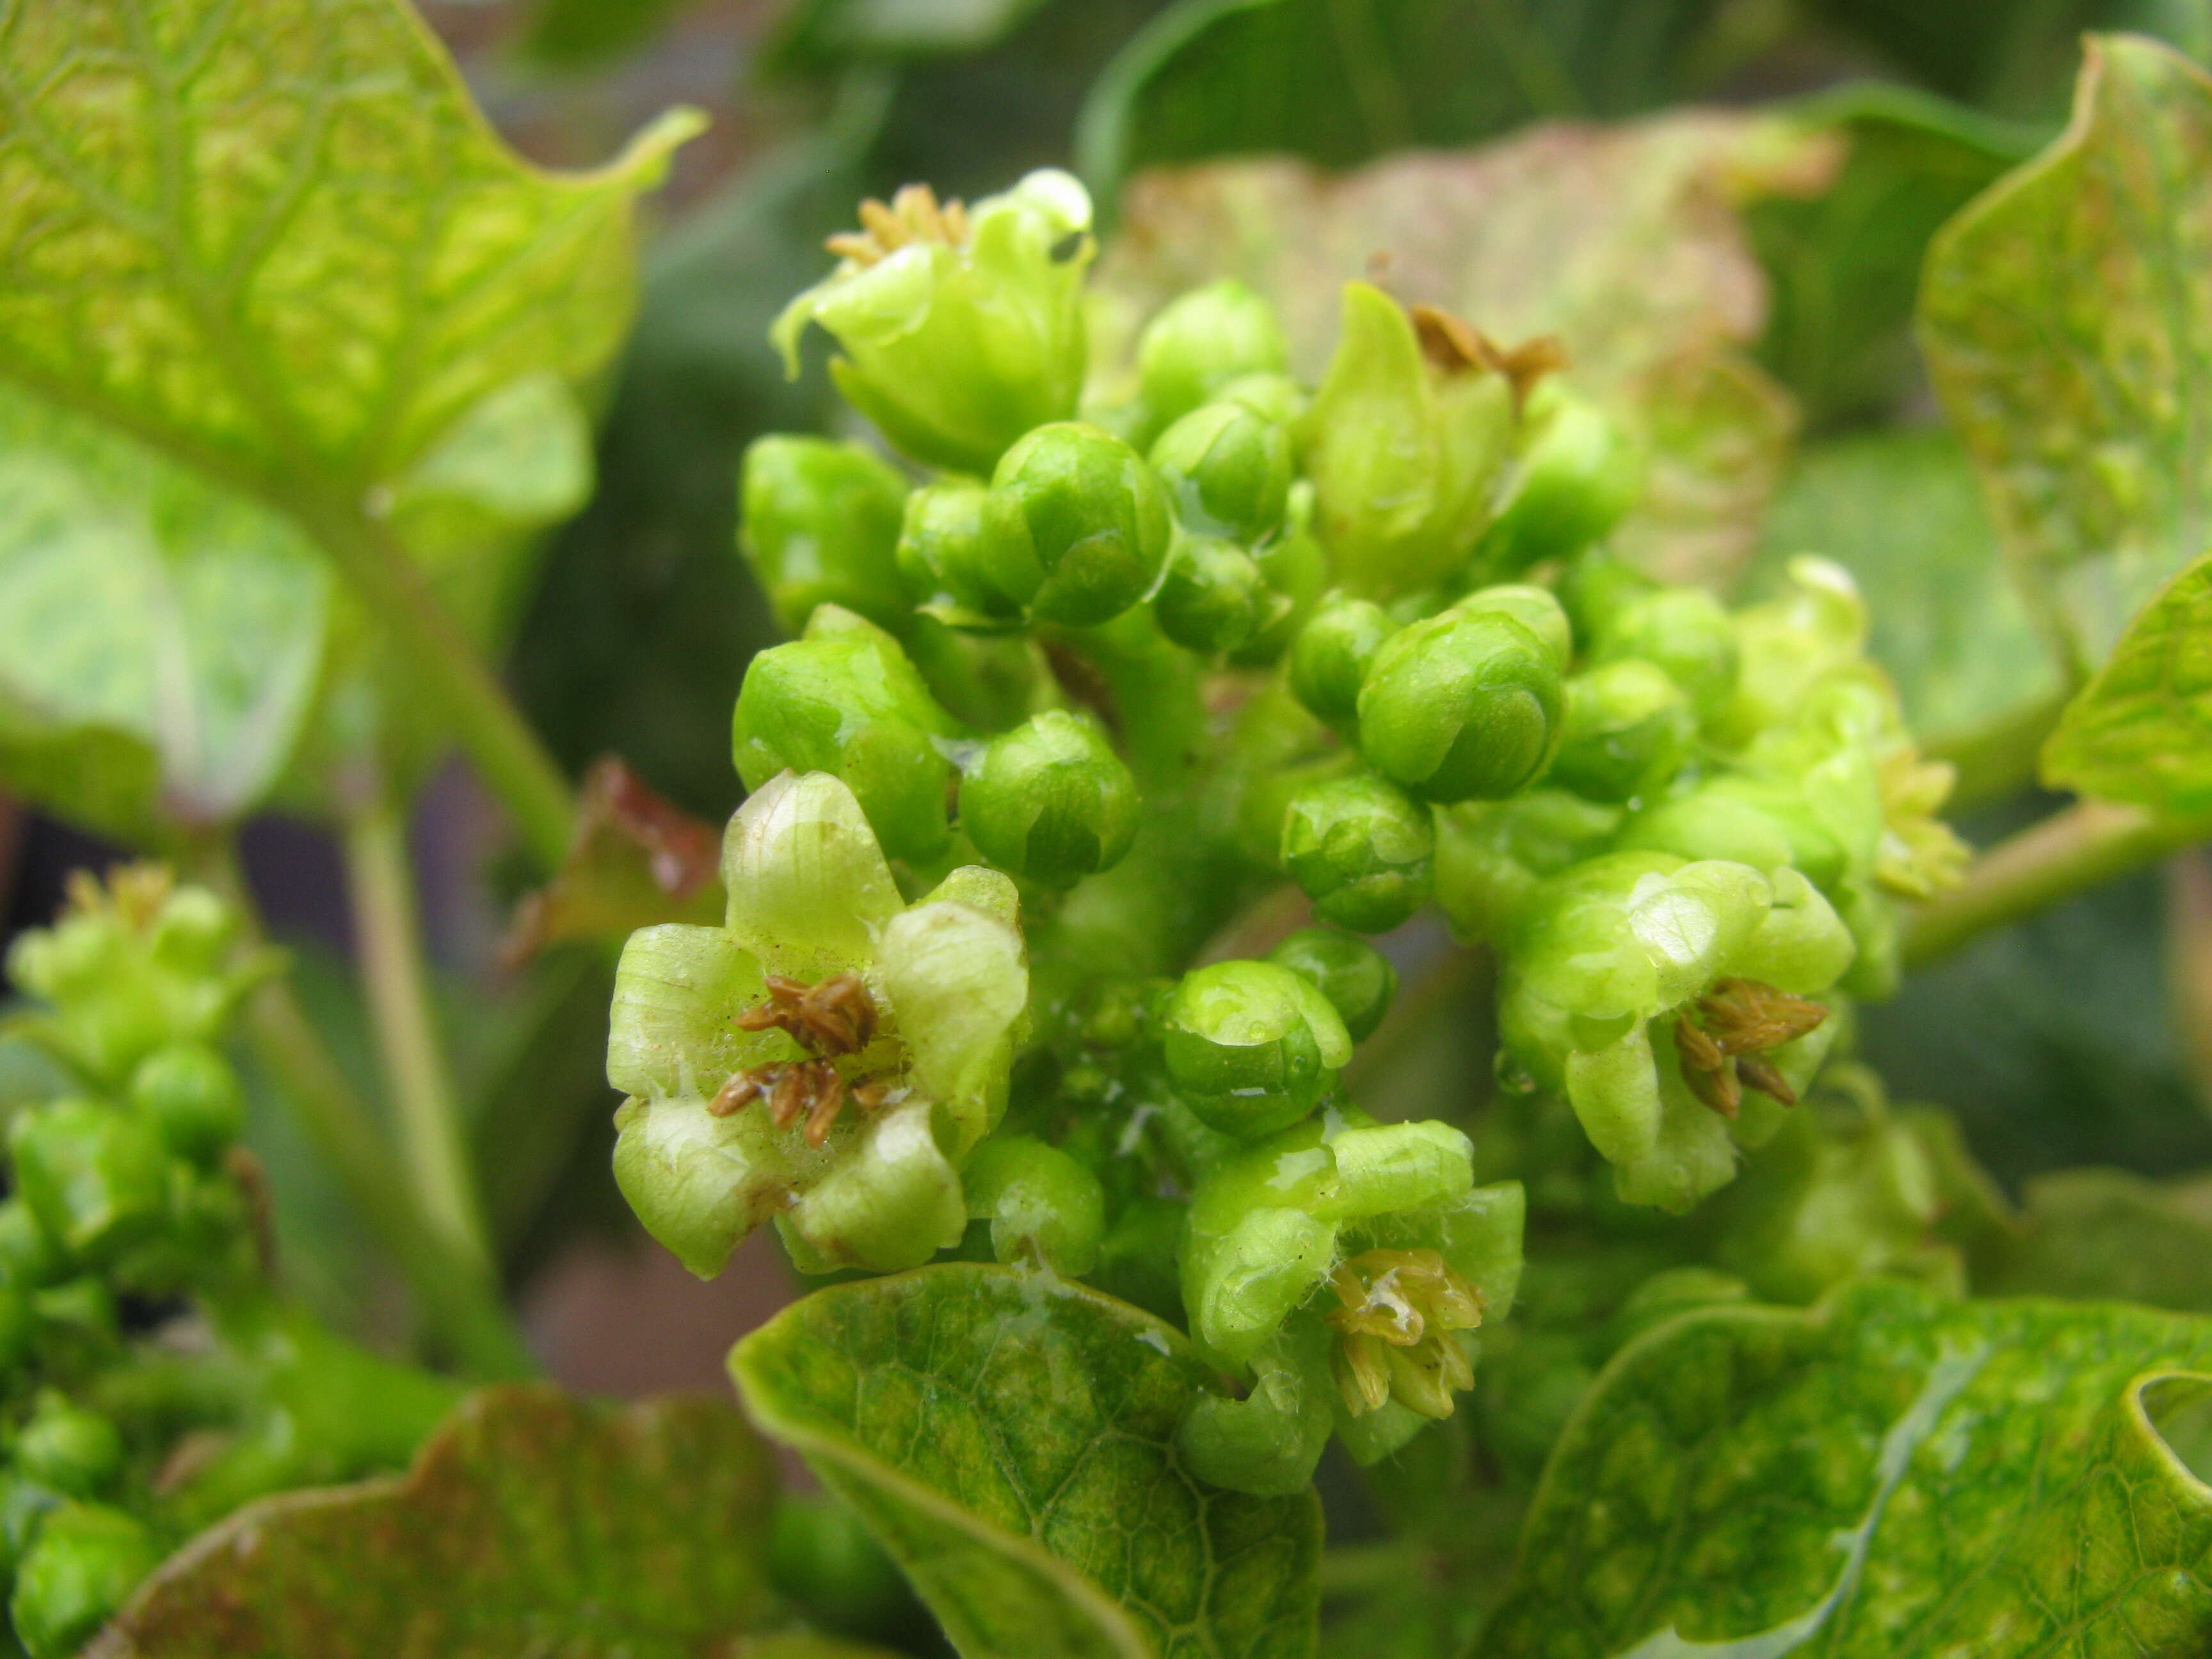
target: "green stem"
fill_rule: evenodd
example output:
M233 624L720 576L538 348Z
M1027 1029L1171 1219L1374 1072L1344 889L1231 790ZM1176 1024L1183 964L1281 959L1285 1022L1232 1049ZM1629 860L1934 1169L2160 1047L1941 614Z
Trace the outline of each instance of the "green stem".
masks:
M402 1161L420 1208L448 1252L480 1279L490 1278L490 1255L457 1096L435 1020L402 813L381 794L368 808L346 819L343 844L364 990L387 1089L395 1105Z
M491 1379L530 1376L536 1369L488 1276L470 1271L441 1248L365 1102L345 1077L297 1000L289 979L279 975L262 984L246 1006L246 1034L254 1057L353 1204L392 1253L435 1336L461 1370ZM227 849L202 863L202 877L222 892L243 918L256 945L265 943L265 931L233 855Z
M1907 966L1917 966L1949 953L1984 932L2004 926L2080 892L2155 862L2175 850L2212 837L2212 820L2160 818L2138 807L2084 799L2000 843L1976 861L1961 884L1910 913L1901 946Z
M386 524L313 496L289 503L335 562L353 592L380 624L406 667L441 708L460 744L511 816L536 865L547 874L560 867L568 851L574 805L568 781L481 654L435 594L395 533Z

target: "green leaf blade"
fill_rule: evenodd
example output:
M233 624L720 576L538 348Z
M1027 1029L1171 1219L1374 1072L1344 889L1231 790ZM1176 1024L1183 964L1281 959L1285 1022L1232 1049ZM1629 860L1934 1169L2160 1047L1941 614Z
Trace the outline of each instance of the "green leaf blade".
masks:
M2191 1374L2212 1364L2212 1322L2116 1304L1954 1301L1898 1281L1863 1281L1807 1312L1741 1306L1697 1312L1656 1329L1623 1351L1585 1398L1557 1447L1528 1521L1516 1586L1489 1632L1485 1654L1727 1659L1921 1659L1968 1651L1984 1656L2199 1651L2212 1632L2212 1493L2162 1437L2143 1401L2154 1378Z
M2212 813L2212 556L2208 556L2176 576L2127 629L2108 660L2069 705L2043 753L2042 771L2046 782L2105 799L2133 803L2180 817Z
M1173 1328L1108 1297L1034 1273L994 1267L947 1265L816 1292L739 1345L731 1363L749 1410L769 1433L796 1448L883 1538L968 1659L1053 1653L1117 1659L1310 1656L1316 1638L1319 1511L1311 1496L1265 1500L1201 1486L1171 1450L1174 1431L1206 1375Z
M2178 569L2212 545L2212 384L2202 369L2212 350L2212 289L2202 278L2212 261L2212 78L2165 46L2139 36L2090 36L2072 124L2049 149L1978 198L1935 240L1925 271L1918 317L1923 349L1954 425L1978 462L2008 554L2042 623L2079 676L2102 663L2132 618Z
M311 1652L329 1659L378 1659L432 1652L445 1659L503 1659L520 1652L557 1652L575 1659L684 1659L781 1618L764 1567L773 1474L765 1450L731 1407L708 1398L667 1397L616 1413L541 1386L514 1386L474 1395L424 1447L407 1477L264 1499L202 1536L150 1578L92 1650L100 1659L268 1659Z

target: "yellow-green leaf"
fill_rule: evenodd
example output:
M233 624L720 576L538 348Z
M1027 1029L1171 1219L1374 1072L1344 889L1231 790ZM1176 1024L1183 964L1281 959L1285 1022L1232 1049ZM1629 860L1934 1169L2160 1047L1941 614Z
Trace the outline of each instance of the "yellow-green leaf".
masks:
M2106 799L2131 802L2180 816L2212 811L2212 557L2208 556L2176 576L2127 629L2109 659L2068 707L2043 754L2043 773L2047 782Z
M1954 422L1980 467L2008 553L2042 623L2081 676L2103 664L2135 616L2177 572L2212 544L2212 78L2166 46L2140 36L2090 37L2070 125L2047 150L1991 187L1948 224L1931 248L1922 290L1919 331L1929 365Z
M1737 1304L1686 1314L1629 1344L1583 1400L1552 1456L1524 1528L1515 1589L1485 1636L1485 1659L2084 1659L2108 1653L2193 1655L2212 1648L2212 1492L2196 1474L2202 1398L2212 1381L2212 1321L2119 1305L2039 1301L1960 1302L1897 1281L1863 1281L1806 1312Z
M617 1412L538 1385L486 1389L471 1397L423 1448L409 1475L273 1498L248 1506L182 1551L149 1580L91 1652L104 1659L512 1659L519 1654L560 1654L566 1659L688 1659L707 1651L830 1656L842 1649L752 1647L738 1638L782 1623L764 1565L774 1477L764 1450L733 1408L708 1398L667 1397Z
M1296 1659L1315 1653L1320 1522L1314 1497L1259 1498L1205 1486L1187 1472L1172 1447L1176 1425L1208 1379L1180 1332L1137 1309L1039 1272L968 1264L939 1266L815 1292L738 1345L731 1363L750 1413L766 1431L800 1451L830 1488L858 1512L895 1556L967 1659Z

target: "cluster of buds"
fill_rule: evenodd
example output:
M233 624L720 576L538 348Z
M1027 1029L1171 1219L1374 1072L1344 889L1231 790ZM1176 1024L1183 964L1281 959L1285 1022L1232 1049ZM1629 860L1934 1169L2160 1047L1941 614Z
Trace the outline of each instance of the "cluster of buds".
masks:
M1505 1316L1519 1262L1520 1190L1476 1182L1472 1142L1451 1124L1371 1122L1346 1096L1346 1066L1389 1007L1395 975L1370 944L1431 904L1498 955L1505 1077L1568 1103L1629 1201L1682 1210L1731 1178L1741 1149L1773 1133L1843 1030L1834 1008L1894 975L1891 895L1924 893L1957 873L1958 846L1935 819L1948 775L1919 758L1864 647L1864 617L1842 572L1802 560L1780 598L1740 610L1626 566L1603 544L1643 491L1640 447L1575 386L1558 342L1498 346L1462 319L1349 283L1333 356L1309 386L1269 301L1232 279L1182 294L1150 318L1125 363L1091 366L1082 319L1091 207L1074 179L1048 171L966 210L912 187L830 243L838 267L784 312L774 336L794 371L810 325L834 339L833 376L882 443L772 436L744 458L740 544L792 640L755 658L736 703L732 755L750 797L730 827L726 925L647 929L631 939L618 979L609 1073L625 1095L617 1174L647 1225L702 1273L771 1218L801 1268L891 1270L951 1253L1079 1274L1179 1322L1234 1388L1194 1407L1180 1444L1206 1478L1253 1492L1302 1485L1330 1433L1374 1458L1447 1412L1474 1377L1476 1322ZM1206 942L1244 938L1287 883L1322 925L1243 953Z

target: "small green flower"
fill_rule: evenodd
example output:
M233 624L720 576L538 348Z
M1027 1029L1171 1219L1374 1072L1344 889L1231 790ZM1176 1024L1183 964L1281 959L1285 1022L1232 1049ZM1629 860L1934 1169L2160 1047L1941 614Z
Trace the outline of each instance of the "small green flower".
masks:
M1226 279L1186 293L1167 305L1147 323L1139 339L1137 354L1141 409L1138 432L1146 441L1239 381L1253 376L1279 376L1287 363L1288 348L1281 325L1267 301L1240 282Z
M926 186L908 186L889 204L862 204L863 232L830 239L842 261L830 276L796 297L776 319L769 336L795 379L800 337L810 321L822 325L844 353L830 365L838 389L901 450L921 462L987 474L1002 453L1030 428L1073 415L1086 364L1081 282L1093 253L1091 203L1080 183L1066 173L1041 169L969 210L956 201L940 205Z
M908 488L896 470L865 447L811 436L778 434L759 438L746 449L741 469L738 544L786 632L801 633L817 605L833 602L888 628L902 624L911 605L894 556Z
M1381 289L1355 281L1344 289L1340 339L1322 384L1300 425L1304 459L1317 492L1319 534L1340 584L1362 595L1385 599L1438 587L1460 572L1490 521L1493 489L1513 440L1516 417L1511 380L1461 349L1472 331L1437 313L1409 313Z
M1615 853L1592 859L1543 884L1527 903L1505 955L1499 1018L1506 1049L1533 1081L1568 1100L1595 1148L1615 1165L1615 1184L1624 1200L1680 1212L1733 1177L1736 1154L1730 1128L1747 1107L1747 1088L1786 1106L1807 1084L1835 1035L1818 998L1832 988L1856 953L1850 931L1809 881L1788 866L1768 873L1729 860L1686 861L1660 853ZM1765 1110L1745 1121L1742 1132L1755 1136L1773 1123Z
M732 818L724 847L726 919L722 928L663 925L632 935L617 972L607 1076L625 1094L615 1162L618 1184L650 1231L702 1278L717 1273L738 1239L773 1215L803 1270L910 1267L960 1239L968 1215L957 1169L1002 1114L1013 1047L1028 996L1028 976L1012 882L981 866L963 866L920 903L906 906L853 792L831 775L782 774L759 788Z

